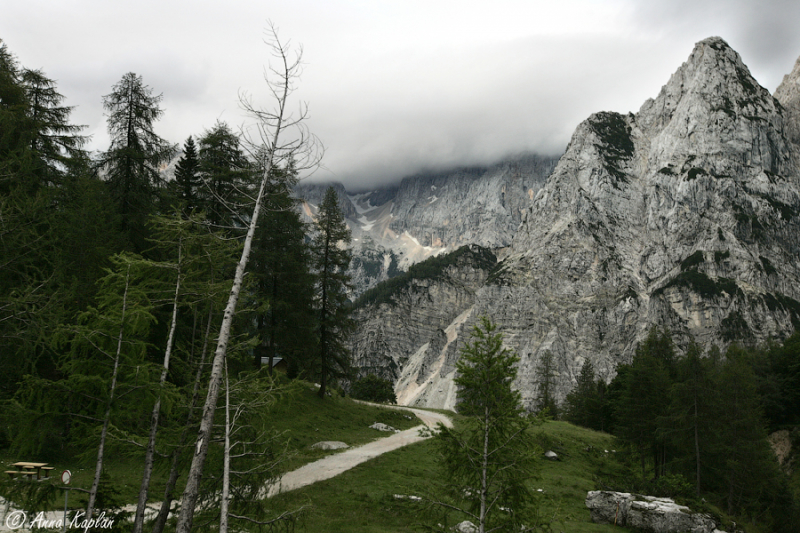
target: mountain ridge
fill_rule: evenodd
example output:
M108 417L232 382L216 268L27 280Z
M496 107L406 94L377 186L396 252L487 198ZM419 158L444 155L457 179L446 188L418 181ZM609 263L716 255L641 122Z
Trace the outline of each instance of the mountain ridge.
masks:
M797 117L754 79L738 54L720 37L701 40L655 98L648 99L636 114L595 113L579 125L558 164L523 214L510 246L499 254L502 261L491 280L477 291L471 314L463 319L450 343L455 349L464 342L463 333L483 314L497 322L507 345L521 355L516 386L531 407L538 393L536 370L545 352L553 352L557 368L556 397L562 400L576 380L583 361L591 359L599 376L610 380L618 364L630 361L636 346L653 326L668 327L680 351L692 337L705 345L763 341L771 337L786 337L800 321L800 271L794 260L800 252L800 151L793 135ZM781 95L792 106L791 76ZM440 398L423 405L435 407Z

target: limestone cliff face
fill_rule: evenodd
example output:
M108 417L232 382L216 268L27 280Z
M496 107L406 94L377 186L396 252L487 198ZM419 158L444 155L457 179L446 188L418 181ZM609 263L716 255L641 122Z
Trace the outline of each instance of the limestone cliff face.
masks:
M397 234L408 233L415 236L423 246L442 247L452 250L469 243L492 248L509 246L525 211L554 168L557 159L531 155L507 160L494 166L460 169L450 172L418 175L402 181L393 199L393 219L389 227Z
M516 385L531 406L538 392L536 369L544 352L552 351L558 366L557 396L561 401L575 382L583 361L590 358L599 374L610 380L618 363L630 361L635 348L653 325L669 327L680 350L691 336L703 344L725 346L733 341L754 342L788 335L800 322L800 170L798 68L790 74L773 97L755 81L737 53L718 37L699 42L686 62L675 72L656 98L646 101L637 114L596 113L578 126L568 147L546 184L537 192L491 280L476 293L474 304L447 335L448 351L457 354L469 327L484 313L498 323L508 345L522 356ZM444 406L442 394L429 394L401 378L397 384L398 397L409 391L432 407ZM420 351L430 337L423 336L415 341ZM431 385L446 391L447 382Z
M387 294L366 293L357 303L354 315L358 328L352 339L353 364L363 373L371 373L395 381L407 381L412 391L405 391L400 402L413 405L412 392L418 389L421 383L434 383L453 372L456 352L447 348L455 336L448 329L459 317L474 306L476 291L485 283L490 271L496 264L496 257L490 250L474 245L469 245L444 256L430 259L393 280L393 290Z
M774 96L784 107L786 111L787 123L787 130L793 143L800 143L800 58L798 58L791 73L784 76L782 82L776 90Z
M335 184L342 209L352 233L353 262L350 271L355 287L354 298L376 284L407 270L410 266L427 258L455 250L465 244L475 244L494 249L509 246L527 208L555 166L557 158L526 155L511 158L491 166L464 168L406 177L399 184L359 193L350 193L340 184ZM297 193L304 201L302 208L309 221L316 215L316 208L330 184L308 184L298 188Z
M690 336L705 344L727 345L732 341L757 342L791 333L800 318L800 270L796 260L800 247L799 147L791 140L791 116L782 105L754 80L738 55L720 38L710 38L697 44L688 61L671 77L656 99L646 101L637 114L596 113L579 126L548 183L539 191L504 261L496 283L479 291L476 308L501 323L509 342L522 356L517 386L529 402L536 396L535 369L544 351L552 351L559 363L559 398L568 393L585 358L591 359L600 374L610 379L617 364L631 360L635 346L653 325L669 327L679 347L685 346Z

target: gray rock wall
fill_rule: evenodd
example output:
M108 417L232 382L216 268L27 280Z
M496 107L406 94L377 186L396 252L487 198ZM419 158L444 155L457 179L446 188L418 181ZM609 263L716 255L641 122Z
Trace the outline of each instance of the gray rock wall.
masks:
M724 347L733 342L757 343L789 335L800 323L800 159L795 133L799 125L798 68L788 77L774 97L754 80L738 55L719 37L699 42L686 62L675 72L656 98L646 101L637 114L596 113L579 125L551 176L521 215L521 221L497 271L475 294L474 306L451 331L446 347L449 361L456 357L470 326L483 314L498 323L508 345L522 356L516 385L530 407L538 393L536 369L545 351L553 352L557 366L557 399L562 400L573 386L584 360L591 359L599 376L611 380L618 364L630 361L636 346L654 325L669 328L680 351L691 337L704 344ZM428 353L432 332L419 334L409 329L404 352L441 360ZM405 308L407 323L414 323L415 304ZM387 356L376 347L375 369ZM496 196L483 203L489 213L497 204ZM433 394L429 406L443 398ZM406 389L415 381L405 377Z

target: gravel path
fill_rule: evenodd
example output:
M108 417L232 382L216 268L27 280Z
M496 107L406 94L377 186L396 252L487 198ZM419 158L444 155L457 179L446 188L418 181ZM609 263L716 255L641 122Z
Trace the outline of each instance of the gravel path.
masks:
M298 469L284 474L280 481L269 488L267 497L299 488L320 481L329 479L379 455L428 438L420 435L420 431L426 428L435 428L440 422L447 427L452 427L452 422L448 416L439 413L404 407L395 408L410 411L422 420L424 424L377 440L355 448L351 448L344 451L305 465Z
M342 452L333 454L285 474L278 483L268 488L267 497L299 488L323 480L329 479L379 455L430 437L420 436L420 431L427 427L433 429L440 423L452 428L452 420L444 414L399 406L388 406L389 408L409 411L415 414L424 424L385 437L355 448L349 448ZM6 502L0 497L0 531L27 531L15 526L14 521L19 512L6 507ZM155 502L150 502L146 514L148 519L153 518L162 504ZM62 519L63 511L44 512L43 519L55 521ZM135 512L135 503L125 507L125 511ZM68 520L75 516L76 511L72 510L68 516ZM35 518L30 515L29 520Z

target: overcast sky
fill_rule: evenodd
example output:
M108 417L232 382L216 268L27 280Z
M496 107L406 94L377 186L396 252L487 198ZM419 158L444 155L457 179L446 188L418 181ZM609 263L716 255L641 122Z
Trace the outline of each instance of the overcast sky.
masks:
M578 123L595 111L635 112L647 98L656 96L671 74L687 59L695 43L714 34L723 37L741 56L759 82L772 92L800 55L800 0L499 0L474 2L465 0L234 0L220 1L134 0L4 0L0 17L0 37L25 68L40 68L56 82L68 105L75 106L73 122L87 125L92 150L105 150L109 142L101 100L127 71L139 74L155 94L162 93L164 114L155 131L172 143L182 143L190 134L198 136L220 119L237 128L248 120L237 103L240 90L269 105L262 73L271 56L262 39L269 19L278 27L281 38L303 46L305 67L296 96L309 104L309 126L326 147L324 166L312 179L344 181L351 189L393 180L420 170L489 162L523 150L560 155Z

